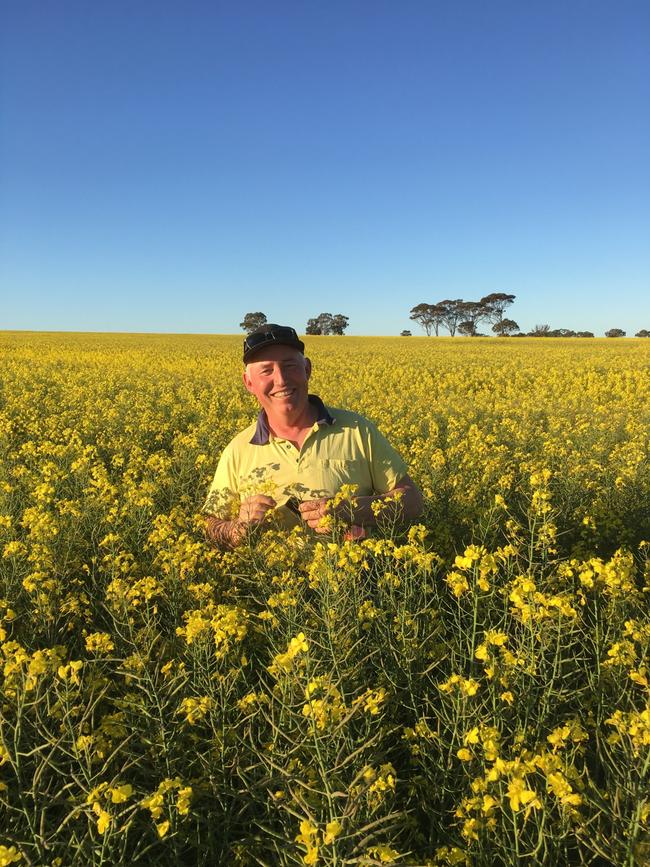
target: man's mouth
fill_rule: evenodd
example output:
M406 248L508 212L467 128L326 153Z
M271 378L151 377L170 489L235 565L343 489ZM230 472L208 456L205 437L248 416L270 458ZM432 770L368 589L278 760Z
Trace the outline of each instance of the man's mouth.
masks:
M274 392L271 397L278 398L285 398L290 396L294 394L295 389L286 389Z

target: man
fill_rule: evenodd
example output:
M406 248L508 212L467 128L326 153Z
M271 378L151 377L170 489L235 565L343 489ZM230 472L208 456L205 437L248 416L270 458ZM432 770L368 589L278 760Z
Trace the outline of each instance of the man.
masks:
M362 534L362 528L378 523L376 513L387 507L398 520L410 520L420 516L423 506L422 494L407 474L406 464L372 422L355 413L340 409L328 409L318 397L307 392L312 363L304 355L304 345L293 328L267 323L249 334L244 342L244 385L257 398L260 408L257 422L238 434L225 448L218 465L204 509L208 516L206 531L209 539L219 547L232 548L242 543L251 529L273 519L282 527L294 526L301 521L317 532L328 532L328 522L323 520L328 513L346 521L357 536ZM345 484L356 485L354 499L332 507L332 499Z

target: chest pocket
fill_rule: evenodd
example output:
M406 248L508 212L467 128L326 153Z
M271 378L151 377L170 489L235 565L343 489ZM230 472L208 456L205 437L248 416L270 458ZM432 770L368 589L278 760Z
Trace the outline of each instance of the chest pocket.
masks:
M373 493L371 476L367 461L363 459L346 460L342 459L322 459L304 468L304 475L301 482L310 489L313 498L334 496L344 484L354 484L358 486L356 493L360 496L366 496Z

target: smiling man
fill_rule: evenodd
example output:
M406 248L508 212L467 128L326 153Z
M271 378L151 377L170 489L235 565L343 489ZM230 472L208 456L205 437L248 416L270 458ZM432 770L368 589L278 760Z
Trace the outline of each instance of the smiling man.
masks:
M420 515L423 507L422 495L407 473L406 464L372 422L351 411L326 407L320 398L308 392L311 363L304 355L304 345L293 328L266 323L248 335L244 342L244 385L261 406L257 421L234 438L222 453L205 505L208 538L219 547L235 547L243 542L251 529L273 518L283 527L291 527L302 521L317 532L328 532L322 518L331 513L350 524L353 535L360 536L364 527L376 524L376 501L392 500L393 515L400 520L412 520ZM343 485L355 485L354 504L344 503L333 509L332 499Z

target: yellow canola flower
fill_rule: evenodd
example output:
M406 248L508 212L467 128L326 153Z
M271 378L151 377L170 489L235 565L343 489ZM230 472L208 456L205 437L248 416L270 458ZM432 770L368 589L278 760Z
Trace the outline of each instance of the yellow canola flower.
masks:
M307 852L303 857L303 863L307 865L313 865L318 863L319 843L318 827L309 820L302 820L300 824L300 833L295 837L295 841L305 846Z
M286 652L276 655L272 663L268 668L270 673L277 678L283 673L288 673L291 669L293 662L303 654L308 652L308 642L304 633L301 632L290 640Z
M106 834L112 823L112 817L107 811L102 808L99 802L95 802L93 805L93 810L97 816L97 829L100 834Z
M323 835L323 844L330 845L340 834L342 830L342 826L339 820L334 820L327 823Z
M203 719L214 706L214 699L208 696L203 696L199 697L187 697L182 700L176 713L184 716L186 721L189 725L193 725Z
M116 804L123 803L133 795L133 787L129 784L121 784L109 788L108 791L112 803Z
M23 856L22 855L15 846L7 846L0 844L0 867L7 867L12 864L17 863L23 860Z
M163 822L156 824L156 829L159 836L161 838L165 837L169 830L170 826L170 820L164 820Z
M377 844L379 845L370 846L367 850L367 854L372 858L379 861L380 863L393 864L400 857L400 853L387 844Z
M185 786L179 788L177 792L176 808L179 814L183 816L188 815L190 807L193 791L191 786Z
M108 653L114 649L114 643L110 636L106 633L99 632L87 635L85 642L86 651L97 653Z
M73 684L78 685L80 684L79 672L82 670L83 662L79 660L75 660L65 665L59 666L57 673L60 679L64 681L68 681Z
M541 809L541 804L534 790L527 787L524 780L518 777L514 777L509 783L507 793L511 809L516 812L525 807L529 810L533 808Z
M481 807L482 812L487 815L499 804L498 800L491 795L487 794L483 796Z
M440 691L448 694L456 690L461 694L469 697L474 696L478 692L479 686L478 682L471 678L465 678L459 675L454 674L446 681L437 685Z

